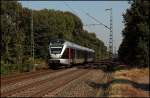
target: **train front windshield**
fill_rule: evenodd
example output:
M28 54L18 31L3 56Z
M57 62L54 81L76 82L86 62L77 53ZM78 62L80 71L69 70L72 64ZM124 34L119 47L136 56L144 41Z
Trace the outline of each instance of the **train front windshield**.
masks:
M51 48L51 54L60 54L62 50L62 48Z
M52 40L50 44L50 48L51 54L60 54L62 50L63 46L64 40L60 39L55 39L57 40Z

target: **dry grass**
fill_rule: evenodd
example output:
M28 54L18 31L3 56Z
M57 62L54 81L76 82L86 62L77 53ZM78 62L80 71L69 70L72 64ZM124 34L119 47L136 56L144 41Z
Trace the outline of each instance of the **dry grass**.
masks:
M44 69L48 69L48 66L46 62L44 61L46 60L40 59L35 59L35 64L34 65L36 69L37 70Z
M140 69L136 68L128 70L124 70L116 71L114 74L114 78L121 78L126 79L133 80L140 77L147 76L149 75L149 69L147 68Z
M108 97L149 97L149 92L147 91L145 91L141 89L137 88L132 85L132 83L130 83L112 82L112 83L108 89ZM140 83L149 84L149 68L140 69L136 68L128 70L123 70L117 71L114 73L114 77L113 80L117 80L116 81L120 79L120 80L122 79L123 80L132 81L136 83Z
M109 97L148 97L148 93L143 92L143 91L138 89L138 90L131 85L127 84L114 84L110 86L109 91Z

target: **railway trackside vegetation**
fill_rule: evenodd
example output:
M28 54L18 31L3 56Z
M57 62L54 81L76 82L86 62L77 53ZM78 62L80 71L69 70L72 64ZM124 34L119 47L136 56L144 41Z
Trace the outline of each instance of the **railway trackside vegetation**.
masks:
M131 2L131 6L126 12L123 16L124 17L124 21L125 27L122 34L123 34L123 40L121 44L118 52L120 60L121 60L127 64L133 66L133 67L138 66L138 67L149 66L149 56L150 58L149 49L149 38L150 40L149 19L150 15L149 13L150 1L146 0L134 0Z
M109 85L106 92L107 92L107 97L143 97L141 98L145 97L149 97L149 68L130 68L132 69L127 69L119 70L115 72L114 72L112 80L107 84Z
M5 74L10 72L6 69L15 70L20 70L22 71L19 67L27 66L25 70L29 71L34 67L28 67L28 65L32 65L32 58L31 54L32 50L31 41L31 20L33 17L33 27L35 52L35 62L37 58L38 59L41 59L46 60L49 56L48 47L51 39L60 38L68 40L76 43L77 44L87 47L92 48L96 51L95 57L101 59L99 58L104 58L108 56L107 48L106 47L102 41L97 38L95 33L91 32L89 32L83 29L83 24L80 18L74 14L70 12L65 12L57 10L48 9L36 10L32 10L28 8L24 8L19 2L15 1L1 1L1 38L2 36L1 45L1 74L5 73ZM14 68L10 67L9 66L13 66L13 67ZM14 67L15 64L16 67Z

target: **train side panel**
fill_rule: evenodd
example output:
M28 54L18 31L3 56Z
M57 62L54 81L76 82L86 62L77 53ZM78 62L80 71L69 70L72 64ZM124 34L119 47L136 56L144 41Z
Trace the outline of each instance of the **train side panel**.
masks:
M61 50L61 52L58 53L56 50L56 54L55 52L54 54L55 50L53 46L52 49L53 47L53 53L51 52L50 53L50 54L52 58L50 60L49 58L49 63L52 64L59 64L60 67L60 64L66 65L77 64L81 64L86 62L90 62L94 61L94 51L92 49L88 49L88 48L77 45L66 41L67 42L65 42L61 45L59 45L59 47L62 46L63 46ZM61 49L57 49L57 47L56 46L56 49L59 50ZM57 43L57 40L56 41ZM51 48L50 50L51 51Z

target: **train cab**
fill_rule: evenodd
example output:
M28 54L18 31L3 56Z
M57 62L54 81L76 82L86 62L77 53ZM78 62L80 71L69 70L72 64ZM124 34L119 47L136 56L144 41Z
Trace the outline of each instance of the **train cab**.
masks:
M71 42L60 39L56 39L58 40L53 40L50 42L49 49L50 56L49 63L50 65L59 64L67 65L76 64L87 62L90 62L94 60L94 50L81 46Z

